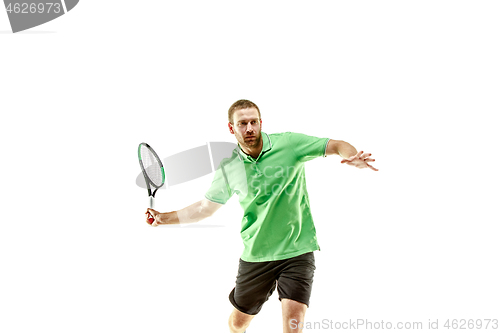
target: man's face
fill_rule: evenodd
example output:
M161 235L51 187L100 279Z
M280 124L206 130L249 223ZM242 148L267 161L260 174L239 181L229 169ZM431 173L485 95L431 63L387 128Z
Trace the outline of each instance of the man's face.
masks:
M261 122L257 109L253 108L248 108L235 111L233 115L233 124L229 123L228 125L231 133L236 135L235 136L240 145L250 149L259 147L261 140Z

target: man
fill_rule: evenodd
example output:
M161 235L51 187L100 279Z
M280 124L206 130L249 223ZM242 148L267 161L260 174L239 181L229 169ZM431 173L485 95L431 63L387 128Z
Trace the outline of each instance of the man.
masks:
M233 194L237 194L244 213L241 225L241 234L244 244L244 251L240 259L236 285L228 297L234 308L229 318L229 329L231 333L243 333L276 287L282 305L283 325L284 332L302 332L300 322L304 322L305 313L309 303L315 267L313 251L319 250L305 182L304 162L317 157L335 154L344 158L340 162L360 168L368 168L379 171L367 163L374 161L368 153L357 152L355 148L346 142L292 133L268 134L262 131L262 122L259 108L249 100L238 100L228 110L228 125L230 133L235 135L238 145L231 157L223 160L215 174L213 181L203 200L178 211L163 213L148 209L147 213L154 217L153 225L187 223L196 222L210 216L227 202Z

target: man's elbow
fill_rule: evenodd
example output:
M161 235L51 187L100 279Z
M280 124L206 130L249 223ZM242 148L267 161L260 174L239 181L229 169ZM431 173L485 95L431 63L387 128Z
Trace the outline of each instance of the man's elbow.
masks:
M211 216L223 205L213 202L209 201L208 199L204 199L201 203L201 212L205 219L206 218Z
M343 141L338 140L334 140L330 139L327 145L326 151L326 155L339 155L339 144Z

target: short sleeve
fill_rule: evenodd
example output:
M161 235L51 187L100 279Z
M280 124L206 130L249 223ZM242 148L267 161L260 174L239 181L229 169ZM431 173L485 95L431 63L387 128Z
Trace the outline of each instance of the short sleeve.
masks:
M223 166L221 165L215 173L211 186L205 194L205 198L209 200L220 204L224 204L230 199L233 194L233 192L230 188Z
M330 139L328 138L320 138L299 133L287 132L288 141L299 161L304 162L308 161L321 156L325 157L327 144Z

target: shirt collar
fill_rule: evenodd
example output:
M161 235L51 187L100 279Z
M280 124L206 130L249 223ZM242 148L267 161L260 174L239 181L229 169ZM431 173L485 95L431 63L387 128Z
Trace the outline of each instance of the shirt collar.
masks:
M264 132L261 131L262 138L263 142L263 145L262 150L257 159L258 160L263 154L272 149L272 143L268 134ZM240 160L243 161L243 158L252 158L246 154L241 148L240 144L238 142L237 149L238 155Z

